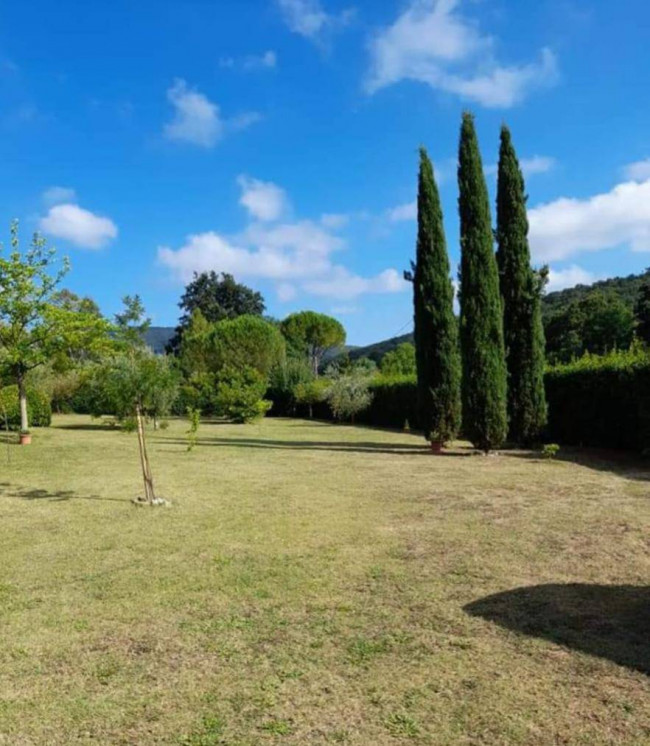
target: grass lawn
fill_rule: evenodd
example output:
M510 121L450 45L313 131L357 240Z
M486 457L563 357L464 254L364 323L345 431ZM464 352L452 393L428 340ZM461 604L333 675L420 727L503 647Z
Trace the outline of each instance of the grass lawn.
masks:
M255 744L650 744L650 472L641 465L587 454L548 463L519 452L490 457L474 455L462 444L447 456L432 457L414 435L293 420L269 420L250 426L203 424L195 451L185 451L183 421L150 436L150 455L158 493L174 502L170 508L137 508L129 501L142 492L135 436L92 426L88 417L56 417L53 428L36 432L32 447L0 449L0 744L30 744L165 744L249 746Z

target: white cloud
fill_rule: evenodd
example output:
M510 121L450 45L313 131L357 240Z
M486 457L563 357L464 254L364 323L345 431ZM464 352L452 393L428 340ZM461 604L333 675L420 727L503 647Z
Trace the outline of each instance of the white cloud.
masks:
M118 230L116 225L111 219L97 215L74 204L57 204L50 208L46 216L42 217L39 222L39 229L45 233L65 240L81 248L98 249L102 247L117 236Z
M73 203L77 201L76 191L72 188L57 186L52 186L45 190L42 195L43 201L49 206L64 203Z
M388 269L373 277L368 278L357 276L341 266L335 266L327 278L311 280L304 284L306 291L315 295L341 299L351 299L367 293L392 293L401 292L406 289L409 285L395 269Z
M334 230L340 229L344 227L349 223L350 217L349 215L341 213L327 213L322 215L321 214L320 223L326 228Z
M626 179L633 181L644 181L650 179L650 158L631 163L624 167L623 172Z
M316 42L322 42L324 35L348 24L353 18L355 11L351 8L345 10L338 14L332 14L325 11L320 0L276 0L285 22L291 31Z
M556 270L551 267L549 269L549 280L546 288L548 292L552 292L575 286L579 284L584 285L590 285L597 281L598 277L592 273L575 264L561 270Z
M520 167L525 178L538 174L546 173L550 171L555 167L557 163L555 158L548 156L542 156L536 155L529 158L523 158L519 160ZM498 165L495 163L484 166L484 171L486 175L491 176L496 175L498 171Z
M371 66L366 81L367 92L373 93L382 88L407 79L423 82L434 88L492 108L508 108L520 102L532 88L551 84L557 80L557 62L552 50L543 48L539 61L507 66L498 62L494 51L495 43L493 38L482 33L476 23L460 15L458 10L462 0L411 0L410 4L398 17L392 25L379 31L370 42Z
M396 206L388 210L387 214L389 221L394 222L411 221L417 219L417 202L415 199L414 201Z
M564 259L581 252L596 251L625 245L636 251L650 251L650 179L640 183L626 182L616 185L611 191L584 199L561 198L529 210L530 240L532 252L537 261L548 261Z
M239 203L246 208L252 217L264 221L274 221L280 218L289 209L289 202L285 192L282 188L271 182L266 182L249 177L245 175L240 175L237 180L242 192Z
M158 260L181 282L188 282L194 273L212 270L231 273L240 278L274 281L279 299L283 301L291 300L300 291L320 296L348 299L367 293L389 293L401 291L408 287L396 269L387 269L373 277L362 277L333 261L332 256L345 248L346 244L342 237L332 232L335 228L310 220L301 220L278 222L264 222L279 219L288 200L280 187L245 177L242 187L245 195L255 194L255 198L244 203L256 222L249 223L237 236L226 236L213 231L188 236L184 244L178 250L162 245L158 250ZM282 197L280 202L274 201L277 194L269 186L279 191ZM274 195L270 202L267 198L270 192Z
M242 58L226 57L222 57L219 61L219 67L231 69L240 68L245 71L250 71L271 70L277 68L278 58L277 53L273 50L268 50L263 53L258 55L248 55Z
M163 132L165 137L171 140L191 143L200 147L211 148L225 135L228 130L241 130L260 120L260 115L255 112L248 112L237 116L229 120L224 120L221 116L219 106L197 90L190 89L184 79L176 79L167 92L167 98L175 109L173 119L164 126Z
M340 306L332 307L331 312L332 314L341 316L344 315L348 315L353 314L358 312L358 307L349 305L344 305Z

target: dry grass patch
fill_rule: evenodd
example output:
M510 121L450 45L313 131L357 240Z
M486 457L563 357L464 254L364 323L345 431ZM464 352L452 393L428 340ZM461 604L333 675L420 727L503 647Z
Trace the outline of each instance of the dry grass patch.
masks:
M183 421L151 436L151 458L158 493L174 502L172 508L136 509L129 501L141 492L134 436L92 426L85 417L57 417L54 428L36 433L33 447L0 452L1 565L0 570L0 744L141 744L253 746L259 744L650 744L649 472L640 464L577 452L565 460L545 461L520 452L475 457L463 443L448 455L434 458L414 435L291 420L268 420L252 426L202 425L195 451L186 453Z

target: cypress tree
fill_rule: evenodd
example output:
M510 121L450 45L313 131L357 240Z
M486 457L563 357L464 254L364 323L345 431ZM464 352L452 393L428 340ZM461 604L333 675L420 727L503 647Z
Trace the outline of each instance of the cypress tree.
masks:
M524 181L508 127L501 127L497 198L497 260L504 317L504 339L508 377L508 414L510 439L519 444L529 444L537 439L546 422L547 410L544 385L545 343L541 309L541 282L539 276L531 269Z
M428 441L443 443L454 439L460 426L460 360L457 335L457 324L453 311L453 292L443 224L443 216L432 164L425 149L421 147L418 186L418 230L416 250L416 261L413 265L414 337L416 352L418 403L425 436Z
M634 309L636 325L636 336L645 344L650 346L650 277L646 277L639 288L638 294Z
M489 201L478 143L472 115L466 112L463 116L460 138L458 174L461 258L460 277L460 338L461 342L463 433L478 448L486 452L502 444L507 434L507 378L503 337L503 324L497 265L494 253Z

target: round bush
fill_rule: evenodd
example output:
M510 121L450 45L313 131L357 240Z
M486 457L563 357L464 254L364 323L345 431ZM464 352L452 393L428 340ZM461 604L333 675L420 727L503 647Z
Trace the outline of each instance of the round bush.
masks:
M20 412L18 390L16 385L0 388L0 429L7 427L11 430L20 430ZM27 403L29 423L30 427L49 427L51 423L52 413L50 399L41 391L32 388L27 390Z

